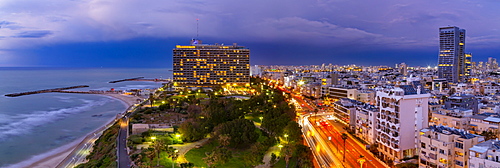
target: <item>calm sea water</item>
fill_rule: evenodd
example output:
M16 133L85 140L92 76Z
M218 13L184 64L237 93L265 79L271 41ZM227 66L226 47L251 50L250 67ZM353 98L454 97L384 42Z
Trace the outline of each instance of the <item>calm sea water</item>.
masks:
M89 85L91 88L83 88L78 90L108 90L113 88L117 90L158 88L162 83L130 81L111 84L109 81L135 77L156 78L171 78L171 72L166 69L117 69L97 68L93 69L77 68L68 69L58 68L0 68L0 167L17 167L21 161L25 163L38 157L42 157L50 151L81 138L109 121L127 108L122 102L105 96L63 93L47 93L14 97L6 97L5 94L79 85Z

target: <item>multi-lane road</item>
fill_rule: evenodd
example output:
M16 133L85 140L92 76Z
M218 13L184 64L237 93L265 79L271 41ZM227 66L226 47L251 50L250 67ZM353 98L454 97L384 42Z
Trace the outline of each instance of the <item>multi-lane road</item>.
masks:
M299 96L295 95L285 88L278 88L281 90L291 94L293 98L293 103L301 108L302 113L299 112L300 116L298 122L302 126L305 139L307 143L312 150L315 158L320 167L336 167L355 168L360 167L383 168L388 166L375 157L367 150L365 146L350 135L343 129L344 126L340 123L331 120L327 120L326 116L331 114L318 109L318 108L304 100ZM341 133L346 133L348 136L345 142L345 160L344 157L344 141L341 137ZM328 124L319 124L319 121L325 121L330 123ZM313 113L317 110L317 114Z

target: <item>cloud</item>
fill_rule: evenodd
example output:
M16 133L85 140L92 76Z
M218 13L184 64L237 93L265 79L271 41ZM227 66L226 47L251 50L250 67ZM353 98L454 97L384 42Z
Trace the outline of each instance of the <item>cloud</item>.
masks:
M19 38L40 38L45 37L49 35L53 34L53 32L46 30L37 30L33 31L24 31L19 33L12 37Z
M23 28L22 26L16 25L18 24L14 22L4 21L0 21L0 29L5 28L12 30L17 30Z
M1 0L0 5L0 38L0 49L12 49L16 50L68 43L93 42L110 42L123 41L138 38L184 39L196 38L197 33L204 42L213 43L229 43L236 42L243 45L247 43L292 43L307 47L319 45L325 47L351 47L356 50L363 50L376 48L395 49L404 49L429 48L438 45L438 28L442 26L455 25L467 30L467 47L480 46L486 48L500 45L500 37L493 34L500 34L500 16L498 12L500 4L492 1L439 1L431 0L411 1L391 0L383 1L361 0L356 1L340 0L320 0L314 1L292 0L260 0L235 2L230 0L197 0L189 1L175 0L171 1L157 0L84 0L64 1L42 0ZM197 26L196 18L200 19Z

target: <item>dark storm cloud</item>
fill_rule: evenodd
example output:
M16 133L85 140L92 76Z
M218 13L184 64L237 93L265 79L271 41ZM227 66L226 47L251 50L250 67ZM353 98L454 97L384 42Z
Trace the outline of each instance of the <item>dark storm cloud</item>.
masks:
M35 49L40 46L62 46L66 44L89 43L101 43L120 44L124 41L139 42L133 39L165 39L172 40L187 39L178 41L168 41L174 44L187 44L190 39L200 37L204 42L230 44L234 42L251 47L254 60L262 60L254 64L265 63L265 58L287 58L288 62L301 62L304 57L311 58L307 61L320 63L331 59L338 60L352 58L356 61L372 60L373 56L381 60L411 62L416 55L429 54L419 58L431 58L428 62L435 62L438 40L438 27L452 25L467 29L466 49L470 52L485 49L495 50L500 44L500 15L498 15L499 3L495 1L436 0L388 0L384 1L362 0L353 1L345 0L318 0L314 1L294 0L256 0L248 1L214 0L173 1L155 0L142 1L132 0L89 0L67 1L41 0L36 1L22 0L3 0L0 4L0 15L4 21L0 22L0 36L5 36L0 41L0 51L13 49L17 51ZM266 47L278 44L277 48ZM110 60L117 58L110 54ZM65 56L72 53L60 53ZM11 56L17 55L12 51ZM314 57L307 54L314 53ZM45 61L58 61L49 59Z

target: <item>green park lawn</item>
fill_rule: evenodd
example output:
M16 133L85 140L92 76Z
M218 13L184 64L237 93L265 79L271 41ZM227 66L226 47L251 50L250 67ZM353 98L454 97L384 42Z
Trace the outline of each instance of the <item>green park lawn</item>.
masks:
M197 167L206 167L208 166L204 163L203 158L206 157L205 153L211 151L220 144L216 142L213 141L197 149L195 148L192 149L185 154L185 158L190 162L193 163ZM243 155L244 156L249 154L249 152L245 151L239 151L231 150L233 156L229 161L222 165L218 165L215 167L226 168L244 167Z

